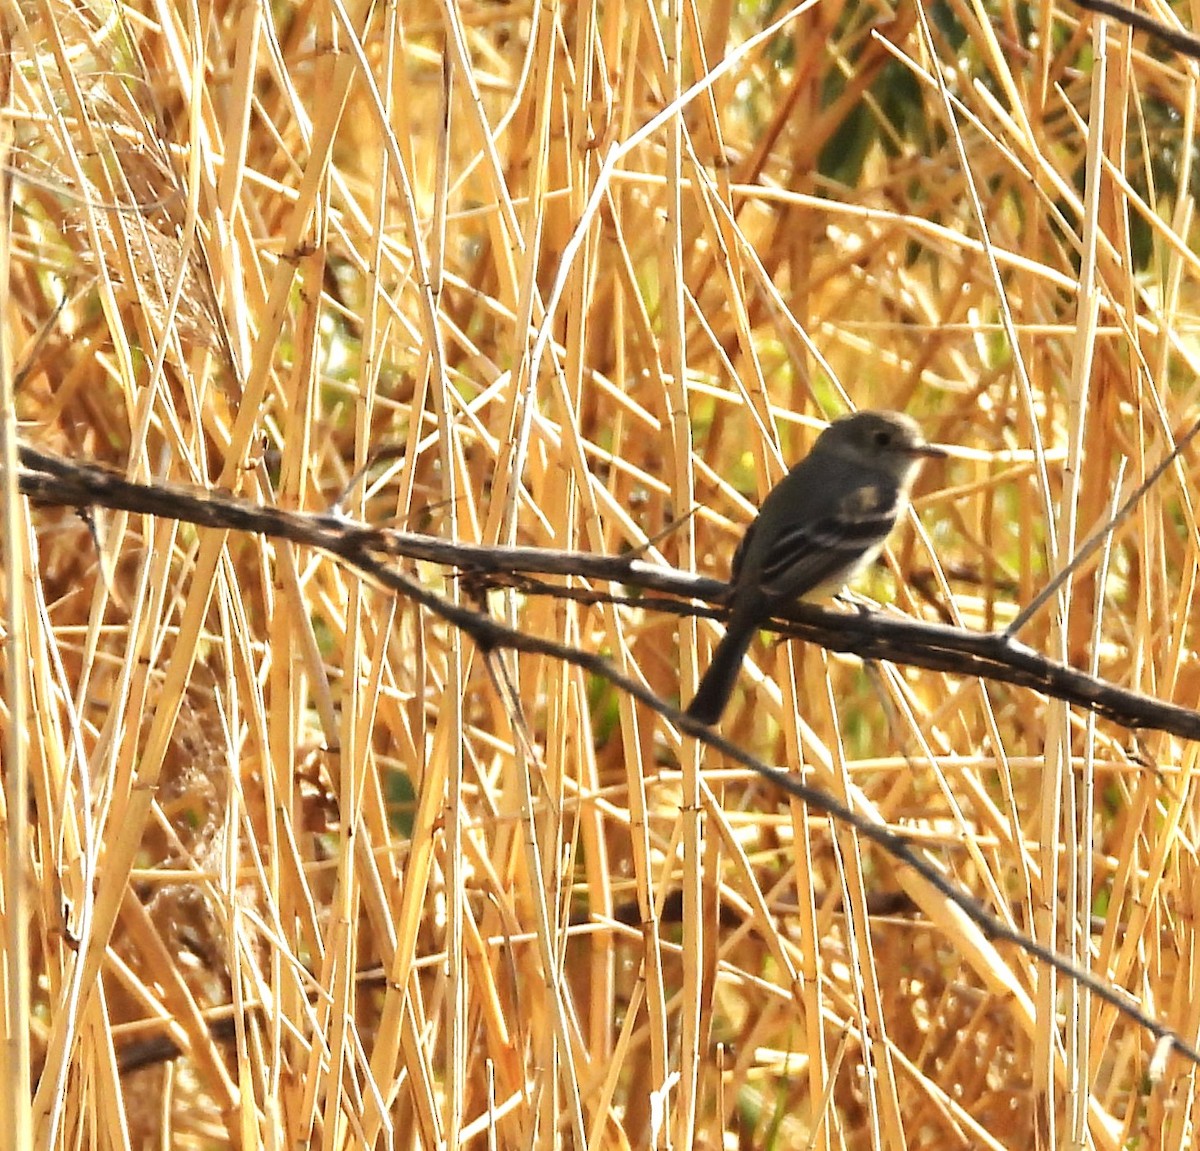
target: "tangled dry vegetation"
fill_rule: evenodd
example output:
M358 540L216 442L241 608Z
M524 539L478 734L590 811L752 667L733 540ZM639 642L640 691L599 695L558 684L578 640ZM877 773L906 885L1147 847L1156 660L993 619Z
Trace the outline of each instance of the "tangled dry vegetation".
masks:
M862 589L904 613L983 629L1008 623L1196 420L1198 264L1191 250L1197 63L1066 4L618 4L209 4L28 2L4 11L13 204L4 320L22 439L148 481L214 486L290 509L348 514L465 541L624 553L720 575L753 505L825 419L850 407L904 408L956 454L923 474L913 515ZM691 740L604 681L550 659L476 650L462 633L301 547L164 520L21 504L6 543L22 556L25 648L6 657L4 727L25 733L28 834L10 800L4 882L10 1041L0 1144L41 1147L630 1147L1187 1148L1197 1124L1196 1068L1178 1053L1157 1063L1147 1032L1013 946L995 946L886 855ZM894 827L999 916L1106 978L1187 1038L1199 1032L1195 745L1119 729L1024 690L856 661L762 639L722 728L728 736ZM1190 706L1197 703L1195 453L1187 450L1019 638L1124 685ZM529 632L602 653L669 700L693 684L719 629L635 602L574 602L521 587L477 589L428 564L419 578Z

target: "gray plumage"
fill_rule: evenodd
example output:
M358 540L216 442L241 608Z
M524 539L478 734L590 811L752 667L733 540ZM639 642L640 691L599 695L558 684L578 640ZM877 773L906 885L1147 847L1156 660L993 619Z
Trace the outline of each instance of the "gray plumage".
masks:
M769 493L734 554L731 573L730 614L725 633L686 713L704 724L716 723L723 712L755 633L780 605L838 590L875 559L907 503L909 489L923 459L945 453L926 442L918 425L908 415L892 412L861 412L834 421L819 435L811 450Z

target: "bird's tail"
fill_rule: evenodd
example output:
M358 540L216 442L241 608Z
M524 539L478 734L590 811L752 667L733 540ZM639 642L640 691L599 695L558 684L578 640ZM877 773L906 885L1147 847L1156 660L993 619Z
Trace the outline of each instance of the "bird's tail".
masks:
M728 702L741 669L743 660L757 629L753 622L748 624L732 618L725 635L714 651L711 663L701 679L696 694L685 711L688 716L706 725L715 724L720 718Z

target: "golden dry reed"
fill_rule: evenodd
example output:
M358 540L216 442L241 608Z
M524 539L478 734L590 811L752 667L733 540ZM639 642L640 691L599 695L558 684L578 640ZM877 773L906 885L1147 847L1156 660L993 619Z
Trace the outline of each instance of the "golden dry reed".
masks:
M284 4L21 0L0 7L5 183L3 412L27 442L141 479L212 486L292 509L347 514L468 542L625 552L720 577L752 508L827 419L850 408L903 408L955 453L922 473L914 510L858 590L903 613L978 629L1006 626L1197 418L1196 63L1069 4L621 3L467 0ZM1014 947L999 947L903 867L703 747L602 680L545 658L480 651L461 633L304 548L167 521L14 502L10 469L4 535L3 1097L0 1148L969 1148L1188 1148L1197 1125L1196 1069L1177 1054L1152 1067L1153 1039ZM721 728L728 736L898 830L997 915L1101 975L1187 1038L1199 1032L1195 746L1118 728L1019 689L841 658L760 637ZM1019 634L1038 650L1165 700L1197 705L1195 452L1189 450ZM575 602L525 587L482 589L423 565L425 585L531 632L601 653L668 699L689 698L720 629L636 602Z

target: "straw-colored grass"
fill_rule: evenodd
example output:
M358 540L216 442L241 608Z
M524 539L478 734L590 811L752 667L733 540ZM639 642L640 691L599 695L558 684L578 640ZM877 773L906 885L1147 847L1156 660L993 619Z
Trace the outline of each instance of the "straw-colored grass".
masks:
M753 506L827 419L851 406L907 409L957 454L922 474L914 512L861 589L911 615L984 629L1009 623L1197 417L1199 263L1192 250L1197 65L1072 6L779 4L84 4L34 0L2 8L13 199L4 315L9 400L25 441L150 481L211 485L299 511L329 509L464 541L625 552L720 576ZM604 682L547 659L479 651L460 633L303 548L160 520L20 504L7 530L6 620L23 619L23 647L4 656L5 734L24 735L28 811L10 749L3 898L7 1022L0 1148L233 1147L1188 1148L1197 1123L1196 1069L1176 1054L1152 1069L1153 1039L1014 946L996 946L884 853L725 762ZM763 642L754 647L723 732L899 830L1000 917L1100 974L1186 1038L1200 1032L1194 745L1113 727L1026 691ZM1200 694L1194 603L1199 538L1190 450L1019 635L1029 645L1142 692L1192 706ZM492 590L488 610L527 631L599 652L667 698L689 697L720 628L650 610ZM453 572L421 567L423 581L465 600Z

